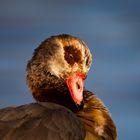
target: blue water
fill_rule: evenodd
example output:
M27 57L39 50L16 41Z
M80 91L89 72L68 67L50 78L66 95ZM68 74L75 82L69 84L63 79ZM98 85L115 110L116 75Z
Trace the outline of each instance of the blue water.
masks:
M30 58L33 51L41 41L51 35L64 33L68 33L79 37L85 41L89 47L93 55L93 63L86 82L86 87L96 93L104 102L111 112L118 129L118 140L129 140L140 139L139 130L140 132L140 108L139 110L140 102L140 7L140 1L136 0L108 0L104 1L92 0L83 1L85 0L70 1L58 0L60 1L52 0L32 0L28 1L12 0L14 1L6 0L4 1L0 1L0 108L8 106L13 106L28 103L34 101L26 85L25 78L25 71L27 60Z

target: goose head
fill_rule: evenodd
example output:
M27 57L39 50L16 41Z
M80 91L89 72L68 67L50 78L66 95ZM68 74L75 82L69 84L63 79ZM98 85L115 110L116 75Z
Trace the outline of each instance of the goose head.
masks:
M51 100L57 100L54 96L56 96L52 93L56 92L55 93L58 99L59 98L57 94L60 93L64 95L67 95L72 98L72 99L76 105L80 105L83 99L83 95L84 81L85 80L91 65L92 57L90 51L84 42L78 38L70 35L64 34L60 35L52 36L51 37L45 40L40 44L38 48L36 48L31 59L28 61L27 68L27 83L34 97L39 101L49 101L50 96L53 95L53 99Z

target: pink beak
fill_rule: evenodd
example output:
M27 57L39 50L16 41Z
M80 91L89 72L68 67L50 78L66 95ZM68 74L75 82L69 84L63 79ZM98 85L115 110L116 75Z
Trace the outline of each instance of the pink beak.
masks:
M77 105L80 105L82 100L83 100L83 93L84 83L85 75L80 72L78 72L74 75L69 77L66 81L68 87L72 98Z

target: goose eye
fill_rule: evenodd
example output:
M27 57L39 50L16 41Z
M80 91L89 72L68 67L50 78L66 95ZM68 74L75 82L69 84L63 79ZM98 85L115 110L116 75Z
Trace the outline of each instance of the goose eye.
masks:
M69 55L70 59L73 59L73 55L71 54Z

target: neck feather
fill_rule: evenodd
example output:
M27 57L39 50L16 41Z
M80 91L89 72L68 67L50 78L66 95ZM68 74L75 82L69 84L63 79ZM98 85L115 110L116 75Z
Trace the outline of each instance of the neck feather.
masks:
M81 102L81 105L76 105L71 97L71 96L68 89L58 90L60 89L51 88L53 89L44 89L37 91L35 91L35 94L33 93L34 98L38 101L43 102L50 102L58 104L64 106L68 108L72 111L75 112L77 112L83 108L83 104Z
M114 123L110 116L109 112L100 99L99 99L92 93L88 91L84 91L84 104L83 109L76 113L79 118L80 118L84 125L87 132L93 135L94 139L96 137L98 139L116 140L117 135L116 130L115 124Z

